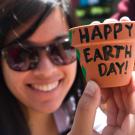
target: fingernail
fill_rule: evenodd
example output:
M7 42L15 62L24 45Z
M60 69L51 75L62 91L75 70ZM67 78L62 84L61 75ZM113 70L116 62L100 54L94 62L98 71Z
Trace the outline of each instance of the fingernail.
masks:
M94 96L96 92L99 88L100 87L96 84L97 83L93 81L89 81L87 84L84 92L90 95L90 96Z
M101 23L100 21L94 21L89 24L91 25L97 25Z
M129 17L125 16L124 16L120 18L120 21L131 21Z
M109 18L111 19L105 19L103 23L114 23L119 21L113 18Z

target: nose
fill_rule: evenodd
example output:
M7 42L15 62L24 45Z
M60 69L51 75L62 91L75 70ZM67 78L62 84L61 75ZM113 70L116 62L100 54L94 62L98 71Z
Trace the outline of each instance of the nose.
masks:
M38 64L36 68L36 69L33 70L34 75L38 76L40 78L44 77L45 78L51 77L52 76L56 74L57 72L58 74L58 67L52 63L47 54L43 51L41 51L40 54L40 59Z

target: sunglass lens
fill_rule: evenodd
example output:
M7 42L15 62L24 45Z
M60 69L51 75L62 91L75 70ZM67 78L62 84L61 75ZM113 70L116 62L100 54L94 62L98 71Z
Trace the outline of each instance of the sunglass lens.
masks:
M15 46L8 47L6 50L6 56L7 62L10 68L16 71L25 71L31 68L31 69L35 67L36 66L34 58L35 59L36 59L35 56L37 55L33 55L32 51L30 51L21 47L18 45L13 45Z
M74 48L72 47L71 46L69 41L65 41L57 45L56 46L52 45L51 52L50 51L51 55L50 55L52 60L54 64L59 65L64 65L69 64L75 61L76 59L76 52Z

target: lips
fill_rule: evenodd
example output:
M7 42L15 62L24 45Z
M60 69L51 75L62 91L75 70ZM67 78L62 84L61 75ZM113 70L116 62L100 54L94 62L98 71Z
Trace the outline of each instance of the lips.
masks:
M47 84L41 84L43 85L39 84L33 84L32 83L31 88L41 91L45 92L52 91L58 87L59 83L59 81L57 81Z

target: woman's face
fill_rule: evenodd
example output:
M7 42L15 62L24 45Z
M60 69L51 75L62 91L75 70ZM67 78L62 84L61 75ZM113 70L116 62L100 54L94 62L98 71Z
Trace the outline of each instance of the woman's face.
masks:
M11 69L9 67L4 59L3 58L2 64L2 68L6 84L11 92L19 101L21 103L27 108L33 109L33 110L41 112L45 112L49 113L53 112L57 109L58 109L71 87L74 81L76 74L76 61L68 65L62 66L58 66L52 63L46 54L42 51L40 55L40 61L36 69L29 70L24 72L18 72ZM68 33L68 27L66 22L59 8L56 8L48 17L37 29L35 32L28 40L33 42L37 44L39 46L45 46L46 43L50 42L57 37L62 36Z

